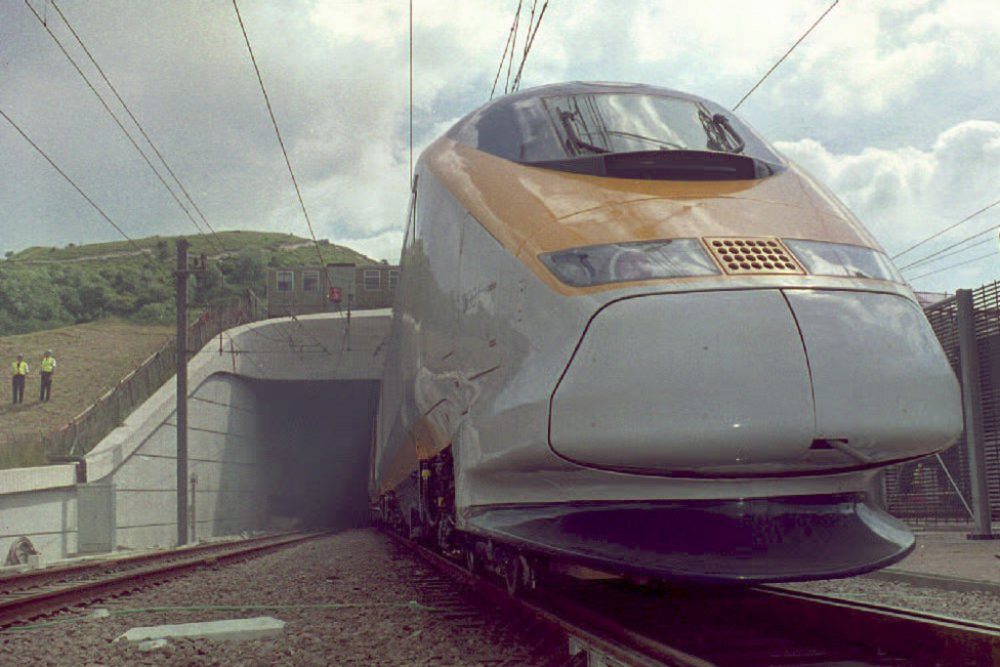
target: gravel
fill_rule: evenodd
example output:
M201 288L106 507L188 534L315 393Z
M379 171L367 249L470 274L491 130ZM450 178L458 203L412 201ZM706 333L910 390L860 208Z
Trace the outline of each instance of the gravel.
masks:
M532 665L566 661L565 644L525 629L523 623L487 608L373 529L344 532L236 564L201 571L125 595L33 621L27 629L0 631L0 664L67 665L330 665ZM991 623L1000 622L1000 595L992 592L954 592L862 577L789 585L798 590ZM147 651L114 639L132 627L271 615L287 622L281 638L243 641L171 639L167 645ZM244 610L217 607L252 606Z
M966 592L947 591L937 588L917 586L905 583L881 581L864 577L790 584L788 588L827 596L921 611L961 619L996 624L1000 623L1000 594L986 591Z
M44 665L239 665L538 665L566 655L566 645L551 639L539 646L538 636L473 600L454 585L373 530L353 530L299 545L237 564L204 570L123 596L37 620L28 629L0 631L0 663ZM241 641L171 639L166 646L147 651L126 642L112 642L131 627L272 615L286 622L282 638ZM218 606L256 605L251 610L211 609ZM99 608L110 612L102 618L91 616Z

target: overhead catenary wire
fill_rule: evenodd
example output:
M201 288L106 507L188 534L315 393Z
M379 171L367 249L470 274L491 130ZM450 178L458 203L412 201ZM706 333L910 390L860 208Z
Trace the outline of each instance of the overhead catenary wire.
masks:
M545 1L532 29L532 24L537 0L534 0L531 11L531 18L529 19L528 34L522 58L514 80L514 83L510 92L516 92L520 87L521 79L526 60L534 43L535 38L550 0Z
M204 225L208 228L216 241L220 251L225 252L226 250L224 243L170 165L111 81L57 3L53 0L49 0L61 19L96 69L106 84L141 134L192 207L196 212Z
M246 28L238 7L237 0L232 0L233 5L248 51L266 106L272 124L291 179L302 211L310 233L321 267L327 275L328 283L332 284L328 268L324 259L310 218L305 205L298 182L291 164L267 91L250 42Z
M338 359L339 364L339 359L343 352L343 345L342 343L341 355L335 355L306 327L302 323L294 314L290 314L291 319L300 327L302 331L312 339L325 353L334 358ZM345 341L348 334L345 331Z
M900 271L904 271L912 267L922 265L934 260L943 254L974 239L978 238L995 231L1000 230L1000 224L998 224L968 236L934 252L918 260L912 262L899 268Z
M17 124L7 113L0 109L0 114L25 140L30 145L92 206L105 221L109 224L138 251L147 261L153 263L148 253L144 250L116 223L98 206L94 200L81 189L41 148Z
M909 252L955 228L976 217L994 207L1000 204L1000 199L993 202L966 216L960 220L933 234L910 246L898 253L892 256L892 259L896 259Z
M911 270L914 268L939 261L952 256L960 254L972 249L988 243L995 242L993 238L986 238L962 248L936 256L930 259L917 261L903 269L898 269L901 271Z
M917 280L968 264L992 257L996 256L998 254L998 250L994 250L989 253L978 256L974 258L948 265L920 275L907 279L911 283Z
M823 13L799 38L743 96L733 108L735 112L781 64L805 39L823 20L834 8L839 2L839 0L835 0Z
M28 0L24 0L24 3L39 22L66 58L81 77L105 110L152 171L163 186L182 210L200 234L206 234L188 209L169 185L166 180L129 132L76 61Z
M520 13L521 7L523 0L519 0L517 9L515 14L515 18L511 25L505 45L493 84L490 95L491 101L494 96L498 82L508 55L509 50L512 54L513 48L512 41L514 37L517 20Z
M508 60L506 77L505 82L505 94L510 93L510 79L513 65L514 53L517 41L517 34L519 30L520 16L522 4L522 0L519 1L513 24L513 34L509 56Z

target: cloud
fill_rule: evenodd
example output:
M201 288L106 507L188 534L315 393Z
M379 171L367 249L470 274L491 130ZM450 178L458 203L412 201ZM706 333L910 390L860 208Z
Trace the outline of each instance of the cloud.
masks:
M805 139L793 142L777 142L776 147L830 187L864 222L891 254L895 254L996 200L1000 173L1000 122L973 120L961 123L943 131L928 149L906 146L890 149L867 148L857 153L834 153L815 140ZM903 265L974 233L1000 223L999 209L985 213L900 259ZM964 284L955 281L962 278L983 282L996 273L991 267L973 266L958 273L945 273L933 282L942 289L953 289ZM930 270L989 251L988 245L925 268ZM906 275L913 277L924 271L908 271Z
M765 136L800 145L799 152L830 172L863 210L901 216L876 229L889 246L919 232L895 233L931 216L921 202L929 201L944 218L956 216L993 175L981 173L983 163L993 158L988 139L962 124L969 118L997 119L995 101L1000 93L1000 20L991 0L856 0L841 3L741 109ZM368 242L392 260L399 251L386 245L402 228L407 203L409 71L408 5L390 0L290 0L284 3L241 3L241 11L307 206L319 236ZM253 228L308 234L231 5L178 0L171 3L61 1L61 5L216 229ZM550 4L525 68L523 87L563 80L626 80L670 86L732 105L829 4L829 0L778 0L753 4L741 0L667 1L562 0ZM130 235L190 233L193 228L106 116L22 3L0 3L0 103ZM517 0L415 0L413 62L415 154L459 118L487 100ZM116 233L9 128L0 123L0 250L114 238ZM521 57L527 19L524 15L515 52ZM63 38L69 34L55 19L49 25Z
M399 261L403 237L403 231L390 231L378 235L361 238L347 238L338 240L338 244L348 246L372 258L387 261L392 265Z

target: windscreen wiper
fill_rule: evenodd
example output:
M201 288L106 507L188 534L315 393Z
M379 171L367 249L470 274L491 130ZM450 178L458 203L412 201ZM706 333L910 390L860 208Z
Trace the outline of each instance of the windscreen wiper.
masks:
M717 126L723 128L726 133L733 139L735 143L731 152L736 153L742 153L745 147L745 141L737 132L733 127L729 119L724 115L719 113L712 116L712 122Z
M557 107L556 109L567 136L568 143L574 154L578 154L581 149L589 151L593 153L602 154L611 153L608 149L603 148L582 140L576 133L575 129L573 128L572 121L575 117L576 113L562 110Z

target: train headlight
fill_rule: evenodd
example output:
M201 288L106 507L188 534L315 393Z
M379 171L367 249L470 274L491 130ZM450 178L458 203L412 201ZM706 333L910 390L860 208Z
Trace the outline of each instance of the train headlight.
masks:
M902 277L887 256L876 250L866 247L826 242L789 239L782 239L786 246L792 251L808 273L815 275L854 277L876 279L904 283Z
M663 278L716 275L720 273L697 239L674 239L660 241L601 245L578 248L543 254L538 257L560 281L573 286L581 287L608 283Z

